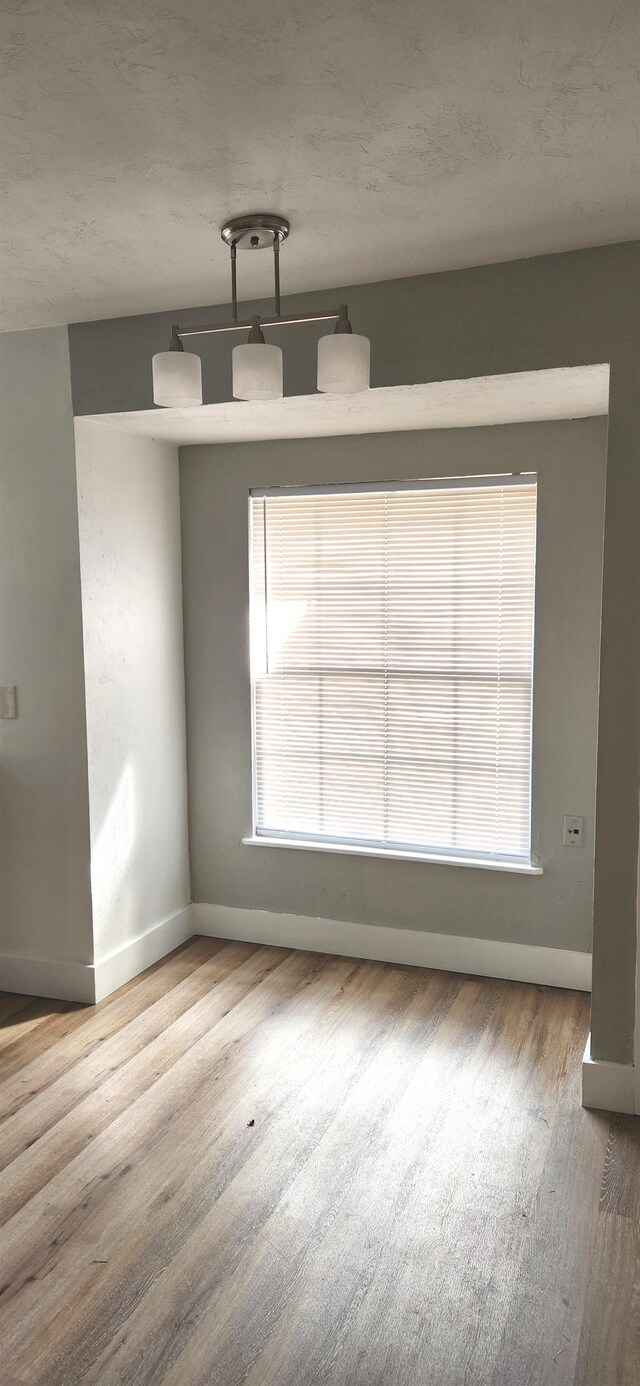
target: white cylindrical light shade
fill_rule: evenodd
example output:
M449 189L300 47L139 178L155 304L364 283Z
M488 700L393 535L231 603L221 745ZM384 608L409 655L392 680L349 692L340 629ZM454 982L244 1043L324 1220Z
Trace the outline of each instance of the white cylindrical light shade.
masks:
M245 400L269 400L283 397L283 352L277 345L255 342L250 342L234 347L232 354L232 391L234 398Z
M154 404L166 407L194 407L202 404L202 377L201 358L196 354L173 350L154 354L152 361Z
M322 392L346 394L361 392L367 390L370 384L370 340L361 335L343 332L320 337L318 344L318 362L317 389Z

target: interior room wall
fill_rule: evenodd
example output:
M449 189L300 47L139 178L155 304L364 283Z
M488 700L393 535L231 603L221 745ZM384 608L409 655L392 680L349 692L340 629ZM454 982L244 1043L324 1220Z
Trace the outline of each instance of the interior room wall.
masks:
M371 338L371 386L393 386L611 361L618 371L626 363L635 363L634 337L640 316L640 241L440 273L291 294L286 294L286 245L282 251L283 314L322 311L347 301L354 331ZM153 407L151 354L168 348L172 323L194 326L231 319L229 304L181 306L164 312L69 325L74 413L78 415L149 409ZM330 323L295 324L278 331L277 340L284 352L284 392L286 396L315 393L317 340L332 327ZM201 356L204 404L231 399L231 348L244 337L224 333L185 340L185 348ZM273 300L267 297L242 303L243 314L273 313ZM265 255L265 291L270 292L271 264Z
M192 892L198 902L584 951L591 947L600 607L606 459L606 418L569 422L181 448L180 455ZM541 877L463 867L242 845L242 838L252 833L251 720L248 656L248 495L251 487L490 473L515 470L538 471L537 635L534 690L533 849L545 870ZM563 814L585 815L587 840L583 849L563 847Z
M177 449L168 444L120 433L81 420L76 422L76 438L85 671L95 957L99 975L102 961L177 915L190 901L187 826L186 767L178 467ZM158 956L176 941L172 935ZM145 953L141 966L153 960Z
M89 827L80 574L73 427L67 333L64 327L0 335L0 684L17 687L17 719L0 721L0 970L4 988L91 1000L92 925L89 868Z
M630 243L450 272L283 297L283 313L293 313L348 301L354 327L372 338L372 384L392 385L604 362L611 363L600 683L592 1016L592 1056L623 1064L633 1058L637 913L638 797L640 770L640 636L637 615L640 593L640 546L637 533L640 508L640 243ZM194 323L229 318L228 304L71 326L70 333L74 403L77 414L148 408L151 404L150 355L167 344L171 322ZM319 329L291 328L286 335L285 391L304 393L314 390L314 351ZM226 335L201 342L207 400L230 397L230 349ZM283 285L286 292L286 256L283 252ZM249 314L267 305L246 305Z

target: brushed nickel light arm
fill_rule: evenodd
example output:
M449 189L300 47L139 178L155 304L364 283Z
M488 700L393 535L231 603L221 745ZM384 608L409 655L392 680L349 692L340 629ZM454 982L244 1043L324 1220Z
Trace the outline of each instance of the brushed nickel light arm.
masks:
M279 258L280 244L280 236L274 235L273 243L274 265L274 303L276 316L280 317L281 313L280 288L280 262Z
M175 329L179 339L188 337L240 330L249 330L253 325L253 318L247 319L237 319L225 322L192 327L192 328L179 327ZM340 318L340 309L329 313L268 316L259 316L260 326L267 327L309 322L336 321Z
M232 306L233 321L237 321L238 317L237 292L237 274L236 265L237 247L234 240L230 245L231 267Z

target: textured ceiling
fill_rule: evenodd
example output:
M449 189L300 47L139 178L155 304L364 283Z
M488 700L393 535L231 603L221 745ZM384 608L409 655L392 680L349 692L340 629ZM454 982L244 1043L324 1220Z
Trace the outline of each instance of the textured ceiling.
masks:
M2 182L5 206L1 255L3 327L32 326L228 300L228 265L217 227L225 215L266 207L289 216L294 231L282 254L283 290L320 288L514 258L633 238L640 234L640 5L634 0L263 0L2 0L5 71L2 80ZM240 262L242 297L259 296L269 288L268 257L246 252Z
M595 416L608 413L609 367L604 364L516 373L506 375L372 389L354 396L326 395L294 396L266 402L227 402L192 408L173 408L83 416L74 420L77 431L87 422L182 444L193 444L370 433L423 429L468 427Z

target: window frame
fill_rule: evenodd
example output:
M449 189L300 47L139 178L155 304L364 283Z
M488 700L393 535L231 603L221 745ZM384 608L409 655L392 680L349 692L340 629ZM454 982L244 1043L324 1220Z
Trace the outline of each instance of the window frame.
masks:
M387 859L460 866L525 875L543 875L543 866L534 854L534 726L537 611L538 499L539 474L533 470L498 473L486 473L384 481L327 483L304 485L289 484L251 487L248 496L249 656L251 720L251 770L252 832L241 839L243 845L301 850ZM453 849L442 850L395 842L388 847L376 841L300 833L292 833L288 830L262 829L258 824L257 751L255 684L251 668L251 647L253 619L253 500L305 496L442 490L491 488L532 484L536 485L531 663L531 693L529 727L529 840L527 857L511 856Z

